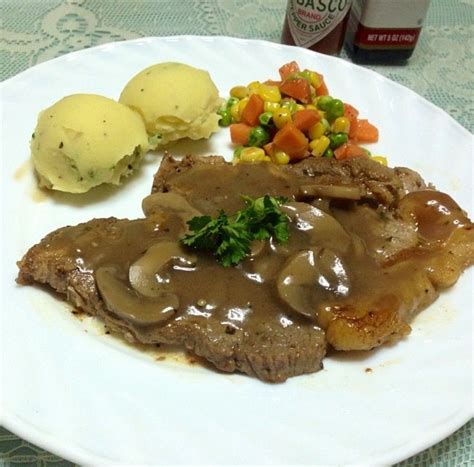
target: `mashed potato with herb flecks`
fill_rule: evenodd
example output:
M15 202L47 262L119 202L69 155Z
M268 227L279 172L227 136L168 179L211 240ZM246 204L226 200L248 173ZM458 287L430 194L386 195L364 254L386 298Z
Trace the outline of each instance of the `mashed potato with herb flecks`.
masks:
M32 159L40 180L40 184L51 189L73 193L83 193L98 185L105 183L119 184L122 178L129 175L137 166L145 153L149 148L148 137L143 121L139 114L126 106L106 97L90 94L76 94L65 97L43 111L39 116L36 128L31 141L31 149Z
M218 130L218 122L220 117L217 112L221 103L217 89L208 72L182 63L167 62L150 66L139 73L130 80L122 91L119 101L137 111L141 114L145 122L152 146L160 146L184 138L196 139L209 138L212 133Z

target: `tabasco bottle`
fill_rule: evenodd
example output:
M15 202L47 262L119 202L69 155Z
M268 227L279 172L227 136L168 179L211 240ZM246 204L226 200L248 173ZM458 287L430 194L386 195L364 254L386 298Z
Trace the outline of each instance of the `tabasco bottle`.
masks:
M352 0L288 0L287 10L282 35L281 42L285 44L294 45L307 48L319 52L334 55L338 54L341 50L344 39L348 16L351 6Z

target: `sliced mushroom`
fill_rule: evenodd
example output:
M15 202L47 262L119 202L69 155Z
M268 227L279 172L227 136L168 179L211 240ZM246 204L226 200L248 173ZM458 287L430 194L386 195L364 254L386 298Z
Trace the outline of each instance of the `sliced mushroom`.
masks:
M193 268L197 261L196 255L188 252L177 242L163 241L155 244L148 249L145 254L132 264L129 270L129 279L130 283L135 290L145 296L150 297L156 297L161 295L163 290L169 288L169 276L161 270L171 262L173 267L178 268Z
M107 309L115 314L119 317L138 325L150 325L164 322L173 317L179 306L179 300L176 294L168 292L162 292L152 299L141 295L126 285L123 281L118 278L116 269L112 267L101 267L96 272L95 277L99 291L106 305Z
M313 245L332 248L336 251L346 252L351 244L351 236L335 218L314 206L306 203L298 202L290 202L281 207L282 209L296 225L297 229L307 232L310 237L310 243Z
M311 184L306 185L302 185L300 188L300 193L302 196L315 197L322 197L343 199L354 200L359 200L361 197L361 191L358 186L350 185L333 185Z
M330 210L330 198L317 197L312 200L310 204L315 207L325 212L329 212Z
M276 249L282 246L273 240L275 239L271 239L268 241L258 240L254 240L251 245L251 252L249 258L244 262L242 266L248 279L259 283L263 283L273 279L277 275L283 261L287 254L282 255L280 249L276 250Z
M201 216L203 214L196 209L182 196L175 193L168 192L164 193L155 193L148 196L142 201L142 209L146 217L148 217L158 213L167 212L175 215L181 219L185 233L188 233L187 221L197 216Z
M314 317L318 303L333 296L343 297L348 295L350 290L350 280L342 258L333 251L327 248L320 248L316 247L299 252L289 259L277 279L277 288L280 298L294 310L308 317Z
M455 229L471 224L469 219L456 202L448 195L444 193L431 190L420 190L408 194L402 198L399 204L399 212L403 219L408 221L414 223L419 234L425 239L430 242L439 242L446 241Z

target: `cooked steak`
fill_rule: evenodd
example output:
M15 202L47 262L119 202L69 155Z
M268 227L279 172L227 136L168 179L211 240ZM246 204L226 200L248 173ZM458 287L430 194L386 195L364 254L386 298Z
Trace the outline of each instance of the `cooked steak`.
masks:
M189 291L176 284L175 289L180 291L180 309L173 320L163 322L154 318L148 323L141 321L137 315L149 297L133 294L128 307L121 316L107 308L97 284L95 276L103 265L115 267L123 288L127 287L127 272L131 265L156 243L174 237L179 226L174 219L151 217L143 220L96 219L77 226L58 229L44 238L42 242L32 247L20 263L19 283L26 284L37 282L50 284L56 291L66 295L67 300L78 308L103 319L110 329L122 333L131 342L179 344L212 362L219 369L230 372L238 370L268 381L283 381L289 376L318 371L326 348L324 334L318 327L301 317L287 316L275 297L263 295L269 302L250 304L248 297L241 295L240 282L245 282L245 287L254 287L253 297L259 297L258 285L250 283L234 270L228 270L225 276L220 273L221 267L211 259L201 258L208 275L197 275L191 283L186 285ZM253 314L246 319L247 325L244 329L236 325L247 314Z
M295 375L317 371L325 354L326 342L341 350L368 349L408 334L410 317L437 297L437 289L454 284L464 268L474 261L474 234L469 219L449 196L427 187L418 174L404 168L390 169L364 158L341 162L329 159L311 158L294 165L279 167L270 164L232 165L217 156L202 158L189 156L180 161L166 156L154 178L153 193L142 202L146 218L137 220L96 219L77 226L58 229L29 250L19 263L19 284L47 283L77 307L104 320L108 327L123 334L131 341L179 344L207 359L222 371L240 371L267 381L279 382ZM209 255L182 248L178 239L187 231L186 220L200 213L214 215L220 210L232 213L244 206L240 194L256 197L266 194L284 196L289 200L284 209L290 220L290 241L283 245L271 241L254 245L251 255L237 267L223 268Z

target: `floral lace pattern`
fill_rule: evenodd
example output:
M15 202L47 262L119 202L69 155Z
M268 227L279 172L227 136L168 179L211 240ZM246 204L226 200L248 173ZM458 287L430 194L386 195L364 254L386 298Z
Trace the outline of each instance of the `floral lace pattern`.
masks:
M275 42L279 40L287 0L188 0L179 2L175 0L61 0L30 1L3 0L0 6L1 22L0 49L0 78L6 79L40 62L77 50L110 42L149 36L159 36L181 34L218 35L264 39ZM432 2L418 46L408 66L371 66L374 70L412 89L446 111L455 119L471 131L474 127L474 0L437 0ZM446 440L398 465L399 467L418 466L473 466L472 425L471 421ZM72 464L26 442L0 427L0 465L68 466ZM348 58L344 51L341 58ZM428 121L419 125L429 125Z

